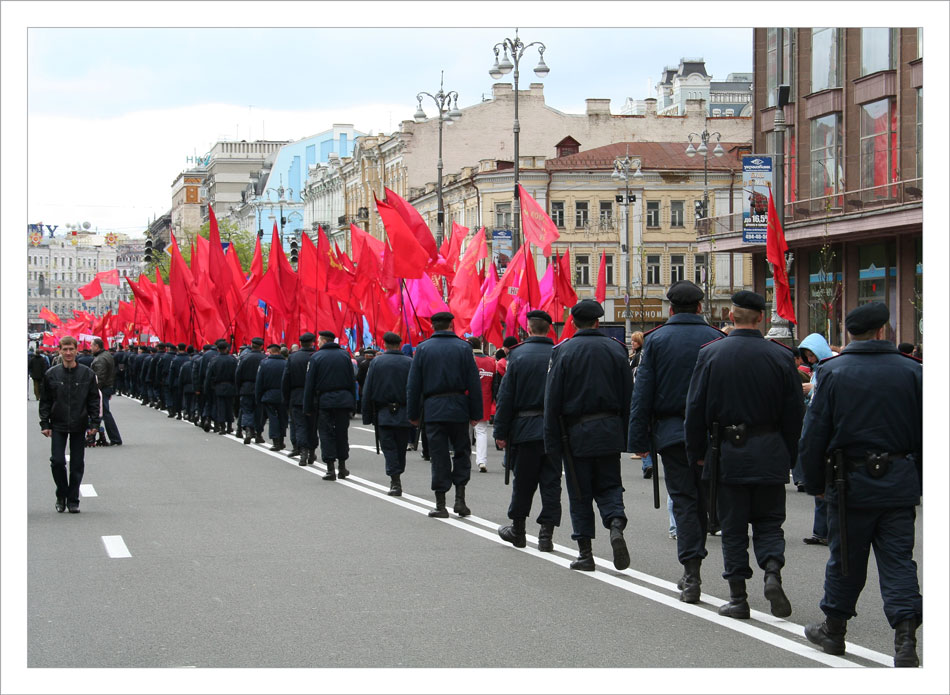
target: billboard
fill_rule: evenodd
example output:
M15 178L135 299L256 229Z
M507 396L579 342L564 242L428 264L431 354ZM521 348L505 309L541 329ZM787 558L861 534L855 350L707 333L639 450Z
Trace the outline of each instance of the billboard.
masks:
M492 261L497 268L500 275L510 262L513 253L513 239L512 230L506 229L494 229L492 232Z
M758 244L765 244L767 236L767 217L769 188L772 182L772 157L765 155L749 155L742 157L743 171L743 243Z

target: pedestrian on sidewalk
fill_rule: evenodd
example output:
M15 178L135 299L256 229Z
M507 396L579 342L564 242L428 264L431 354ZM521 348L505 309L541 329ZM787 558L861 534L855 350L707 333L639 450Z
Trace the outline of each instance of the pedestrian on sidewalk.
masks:
M61 363L49 369L45 374L39 407L40 427L44 436L51 438L51 469L56 488L56 512L79 513L79 489L84 471L84 457L87 437L96 435L100 419L100 396L95 374L91 369L77 363L78 342L71 336L65 336L59 341ZM65 451L68 442L70 451L69 472L67 476Z

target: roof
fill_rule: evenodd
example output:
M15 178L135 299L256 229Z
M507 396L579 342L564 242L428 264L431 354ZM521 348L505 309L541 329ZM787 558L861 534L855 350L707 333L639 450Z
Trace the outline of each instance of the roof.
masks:
M641 169L645 171L652 170L703 170L704 165L702 156L687 157L685 153L688 145L687 141L681 142L626 142L616 143L545 161L545 169L556 171L613 169L615 158L622 158L629 153L630 157L641 159ZM749 147L752 143L720 142L726 153L721 157L709 156L708 170L727 170L741 168L741 161L734 149L741 146Z

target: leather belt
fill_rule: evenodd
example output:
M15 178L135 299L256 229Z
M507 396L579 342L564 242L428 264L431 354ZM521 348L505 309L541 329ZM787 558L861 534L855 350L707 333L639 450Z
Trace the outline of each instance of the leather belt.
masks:
M522 410L517 412L515 416L517 418L523 418L530 417L543 416L543 409L538 409L536 410Z
M862 469L866 470L869 475L874 478L878 478L884 475L887 471L891 462L908 457L911 454L905 453L895 453L883 452L879 453L869 452L863 456L846 456L849 470L852 472Z
M437 393L432 394L428 394L424 397L425 399L439 397L444 397L458 395L465 395L465 391L458 390L460 391L453 391Z
M772 424L750 425L739 423L741 424L726 426L722 428L722 439L729 442L733 445L739 447L744 445L748 438L753 436L777 432L778 428Z
M569 426L573 426L597 420L610 418L613 417L619 417L619 414L615 412L597 412L599 413L594 413L577 416L567 416L566 419Z

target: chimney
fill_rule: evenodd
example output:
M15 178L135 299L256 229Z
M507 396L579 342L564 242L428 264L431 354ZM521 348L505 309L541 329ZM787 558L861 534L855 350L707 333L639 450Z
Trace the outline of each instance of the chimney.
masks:
M645 104L645 115L650 116L656 116L657 108L657 100L654 98L649 98L644 100Z
M511 97L513 94L513 84L505 82L495 83L492 86L492 97L495 99L506 97Z
M585 100L586 104L586 111L588 116L593 115L610 115L610 99L594 99L590 98Z
M530 83L529 88L529 92L531 97L535 98L539 98L543 100L543 83Z

